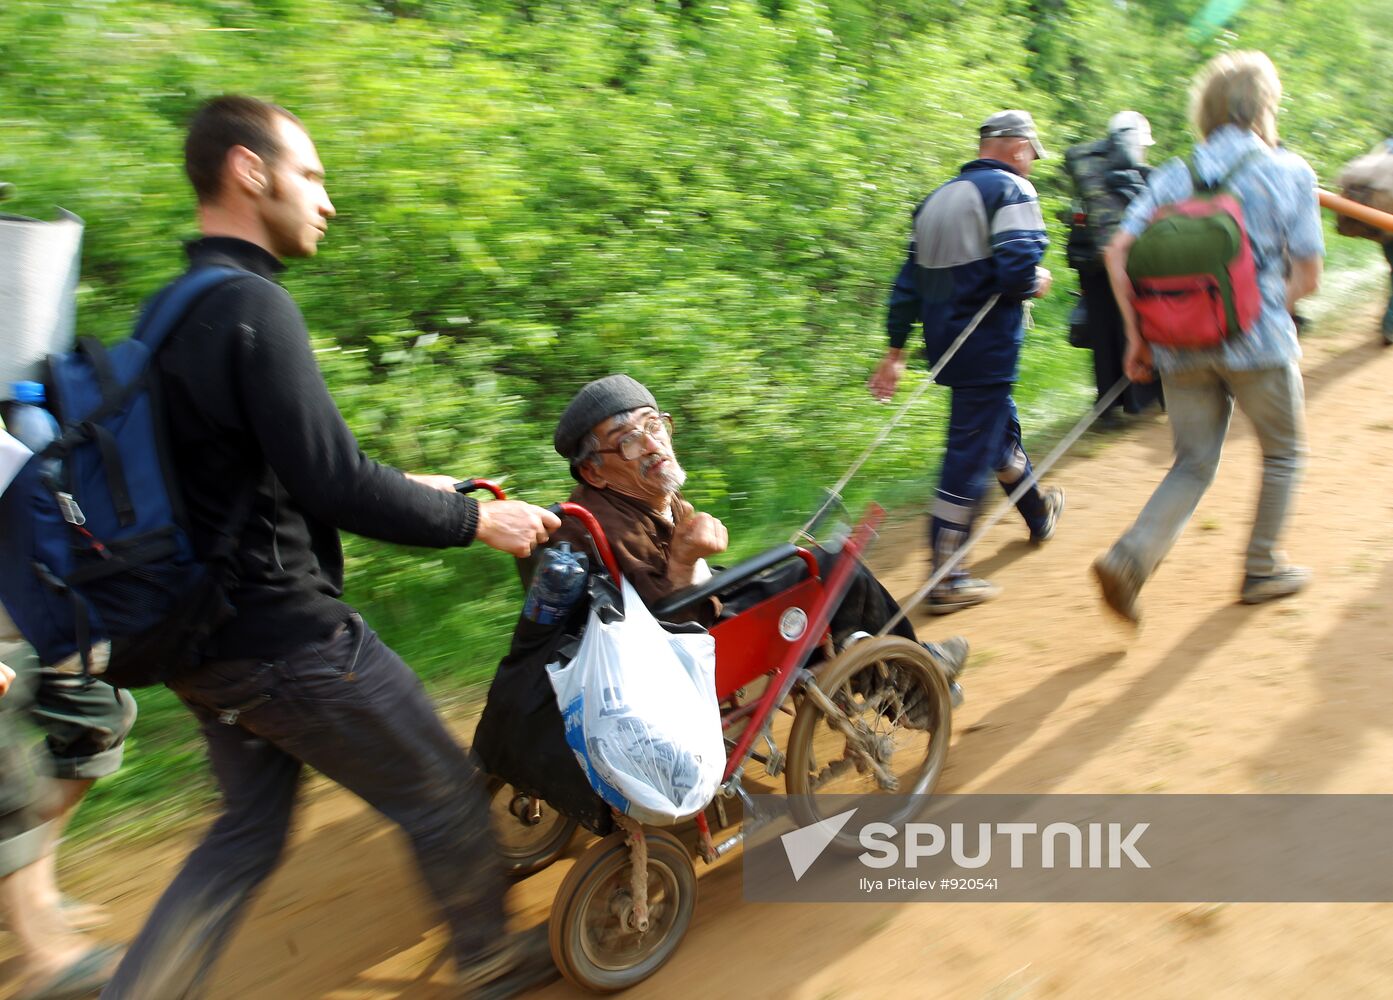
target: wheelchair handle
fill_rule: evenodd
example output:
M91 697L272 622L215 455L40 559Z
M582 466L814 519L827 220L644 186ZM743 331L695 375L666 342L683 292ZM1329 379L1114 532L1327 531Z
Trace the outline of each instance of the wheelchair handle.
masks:
M506 494L500 486L491 480L475 478L457 482L454 488L457 493L466 494L482 489L492 493L497 500L507 500Z
M592 538L599 556L615 585L620 587L622 578L606 536L598 521L590 511L581 505L569 501L549 505L548 510L559 517L572 517L580 521Z
M581 505L569 502L551 504L546 509L560 518L569 516L580 520L593 539L598 553L613 581L618 585L622 578L604 532L598 522L590 512ZM474 478L455 483L455 491L461 494L467 494L481 489L490 492L497 500L507 500L506 492L496 483L488 479Z

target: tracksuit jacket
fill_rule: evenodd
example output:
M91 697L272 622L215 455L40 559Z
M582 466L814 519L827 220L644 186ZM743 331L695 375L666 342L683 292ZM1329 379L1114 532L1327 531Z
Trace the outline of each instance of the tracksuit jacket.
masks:
M907 258L894 284L889 303L887 329L892 347L904 347L915 319L922 322L927 358L933 365L994 293L1002 297L936 379L947 386L976 386L1015 382L1023 338L1022 303L1033 296L1037 286L1036 269L1049 243L1034 186L1002 161L980 158L964 165L959 175L934 191L916 208Z

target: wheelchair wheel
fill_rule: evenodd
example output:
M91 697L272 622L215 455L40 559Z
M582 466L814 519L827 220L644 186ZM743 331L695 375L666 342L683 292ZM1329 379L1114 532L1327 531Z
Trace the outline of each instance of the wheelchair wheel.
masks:
M788 737L786 784L791 812L801 826L818 822L847 808L818 801L825 796L895 796L878 806L873 798L858 807L858 825L872 820L897 824L913 817L926 804L923 798L932 792L946 761L951 731L951 702L946 675L921 645L900 637L886 637L858 642L821 670L816 684L826 699L803 696ZM834 842L855 848L853 835L845 832ZM836 717L828 716L828 701Z
M631 876L633 866L623 832L616 832L596 842L577 860L559 888L550 914L549 937L553 961L568 981L591 992L606 993L627 989L651 976L671 957L687 930L693 914L696 891L696 874L689 852L676 837L664 831L647 829L649 927L641 933L631 924Z
M490 778L488 785L490 816L497 842L497 848L504 862L506 873L513 878L523 878L550 865L564 853L578 826L577 821L561 814L544 801L518 792L512 786L496 778Z

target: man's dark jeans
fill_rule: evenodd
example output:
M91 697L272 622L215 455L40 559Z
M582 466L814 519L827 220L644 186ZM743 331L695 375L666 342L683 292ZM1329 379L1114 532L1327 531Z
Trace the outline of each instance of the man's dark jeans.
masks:
M404 828L428 886L449 921L454 958L465 965L498 947L504 938L504 880L494 849L483 776L441 723L417 676L356 615L327 639L272 662L230 661L209 664L170 685L199 719L213 769L224 798L224 811L161 899L102 997L129 1000L173 1000L196 995L254 890L272 872L283 851L303 765L309 765L356 794Z

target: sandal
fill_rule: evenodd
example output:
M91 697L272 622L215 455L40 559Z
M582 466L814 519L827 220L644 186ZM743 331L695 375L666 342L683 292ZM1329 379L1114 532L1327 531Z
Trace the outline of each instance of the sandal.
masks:
M101 946L90 949L80 958L65 970L52 977L49 981L29 991L19 994L18 1000L81 1000L99 990L109 982L124 952L124 948L113 946Z
M76 932L86 932L109 924L112 918L108 910L99 904L89 903L64 895L60 898L59 909L69 928Z

